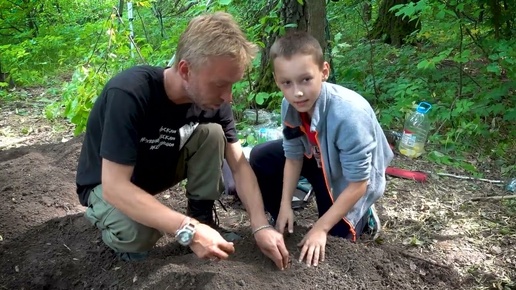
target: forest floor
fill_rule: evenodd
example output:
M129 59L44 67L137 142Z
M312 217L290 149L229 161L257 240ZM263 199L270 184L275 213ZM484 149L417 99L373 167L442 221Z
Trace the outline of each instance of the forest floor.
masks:
M46 91L36 89L25 92L21 98L0 105L0 289L263 289L267 286L280 289L516 289L516 202L512 200L474 200L478 197L505 195L503 188L490 182L460 179L430 174L427 183L418 183L408 179L389 178L386 193L377 206L384 228L380 239L375 242L365 237L354 243L329 237L326 261L317 267L307 267L296 260L300 250L295 246L313 222L316 215L314 204L297 213L298 227L286 240L293 261L289 269L280 272L257 248L250 234L247 216L239 206L228 207L227 213L219 207L219 215L222 226L240 235L241 239L235 242L236 252L228 261L215 262L199 259L178 245L169 237L162 238L146 261L134 263L119 262L110 250L102 243L100 233L83 218L84 207L79 204L75 192L75 171L82 138L72 136L73 127L63 121L48 121L41 113L46 102L38 102ZM468 175L460 170L430 163L421 158L412 161L397 154L392 165L403 169L450 173L457 175ZM157 196L160 201L177 210L184 212L186 205L182 187L177 186ZM485 178L499 179L499 170L492 164L477 164ZM230 204L230 196L222 202Z

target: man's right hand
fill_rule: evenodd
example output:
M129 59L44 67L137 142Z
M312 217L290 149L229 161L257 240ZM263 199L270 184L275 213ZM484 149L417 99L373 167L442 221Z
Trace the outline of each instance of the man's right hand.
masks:
M293 233L294 217L294 213L292 208L290 204L285 203L284 205L282 202L280 209L276 222L276 228L279 232L283 234L286 227L287 227L289 233Z
M221 236L219 232L205 224L200 223L195 226L196 231L192 243L189 245L192 250L199 258L208 259L226 259L235 251L233 243L227 241Z

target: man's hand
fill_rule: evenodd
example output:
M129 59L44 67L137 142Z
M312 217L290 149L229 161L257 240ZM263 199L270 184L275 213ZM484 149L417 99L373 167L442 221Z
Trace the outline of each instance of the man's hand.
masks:
M190 245L190 247L195 254L200 258L209 259L226 259L235 251L233 243L227 241L214 229L204 224L200 223L195 226L196 231L192 242Z
M307 266L317 266L320 261L324 261L325 257L325 248L327 237L327 233L324 231L314 227L307 233L303 239L297 246L302 247L301 252L299 259L300 263L304 260L306 255L306 262Z
M289 254L284 242L283 235L272 228L266 228L255 233L255 239L258 246L262 252L274 262L279 269L283 270L288 267L289 261Z
M284 206L282 202L276 223L276 228L282 235L284 232L286 226L287 228L289 233L293 233L294 215L293 208L292 210L291 204L285 204Z

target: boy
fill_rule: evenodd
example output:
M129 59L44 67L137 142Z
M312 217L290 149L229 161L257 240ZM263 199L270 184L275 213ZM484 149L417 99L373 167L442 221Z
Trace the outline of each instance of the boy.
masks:
M319 214L319 219L298 245L302 247L299 261L307 260L305 264L317 266L320 261L324 261L327 234L345 238L355 241L367 225L371 225L376 235L379 229L379 220L374 208L374 202L382 196L386 185L385 170L393 157L393 153L369 103L357 93L341 86L325 82L329 74L329 64L324 61L321 46L315 38L304 32L291 32L276 41L271 48L270 56L273 64L275 82L284 95L282 105L283 139L264 143L254 148L250 155L250 163L258 179L266 210L272 215L277 229L282 233L286 226L292 234L294 214L291 207L292 195L301 174L313 185Z

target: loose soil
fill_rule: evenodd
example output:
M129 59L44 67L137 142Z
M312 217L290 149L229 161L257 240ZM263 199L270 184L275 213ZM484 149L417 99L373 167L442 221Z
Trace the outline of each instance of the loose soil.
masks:
M449 267L430 262L405 253L394 245L377 245L363 241L354 244L344 240L329 238L327 260L318 267L308 267L296 261L299 252L296 244L308 229L300 225L286 240L292 257L291 267L283 272L276 270L270 261L259 251L250 235L244 213L239 209L229 208L235 213L224 213L221 218L223 226L234 231L243 238L236 242L236 253L227 261L216 262L201 260L178 245L169 237L164 237L152 252L147 262L129 263L118 261L111 252L101 241L99 232L83 218L84 208L78 204L74 189L74 174L81 143L80 137L64 143L34 146L8 150L0 153L0 165L2 169L0 176L1 192L0 199L1 233L3 238L0 257L0 287L7 289L97 289L101 288L118 289L234 289L262 289L267 286L277 289L455 289L467 281ZM160 195L161 200L174 209L184 211L185 203L180 186ZM303 214L308 217L316 212Z
M245 212L229 196L222 199L228 211L218 208L221 226L238 234L242 239L235 241L236 252L229 260L217 262L199 259L167 235L160 240L146 261L130 263L119 261L102 242L98 231L83 218L85 208L80 205L75 194L75 172L82 137L70 138L70 134L50 134L52 130L23 131L29 141L20 143L17 122L28 128L55 128L36 115L33 123L24 116L2 112L5 117L0 125L0 143L6 144L0 154L0 289L276 289L516 289L516 228L514 221L516 205L510 201L491 201L471 202L472 197L504 194L501 188L485 182L430 176L429 182L422 184L403 179L389 178L386 195L377 204L384 226L382 238L374 243L366 236L355 243L329 236L326 260L317 267L309 267L296 261L300 251L296 246L317 217L313 201L306 209L296 212L298 224L294 234L285 238L292 259L290 268L280 272L257 248L249 231L249 223ZM409 160L397 155L392 166L415 170L446 171L450 173L468 175L419 160ZM184 189L179 185L157 196L159 200L171 208L185 213ZM497 178L499 172L487 167L481 169L487 177Z

